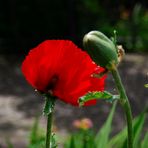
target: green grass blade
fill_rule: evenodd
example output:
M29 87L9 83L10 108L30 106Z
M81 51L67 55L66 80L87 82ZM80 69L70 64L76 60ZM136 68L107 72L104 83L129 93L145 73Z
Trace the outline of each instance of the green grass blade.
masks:
M139 141L141 134L141 133L144 123L146 116L146 112L147 114L146 110L144 111L137 117L133 120L133 140L134 148L138 148L140 147L139 145ZM127 134L127 128L124 128L123 130L116 135L109 141L108 146L109 148L113 148L118 146L120 148L126 148Z
M148 148L148 132L146 133L141 145L141 148Z
M69 136L64 144L64 148L70 148L70 146L72 142L72 135L70 138Z
M122 148L126 140L127 133L126 135L127 131L127 130L125 127L122 131L117 134L109 141L108 146L109 148L113 148L117 146L120 148Z
M73 133L75 134L72 134L70 138L66 144L65 144L64 148L83 148L83 138L82 134L78 133Z
M69 148L76 148L75 145L75 138L73 134L70 141L70 145Z
M40 128L39 125L39 116L36 116L33 126L31 130L31 132L29 136L29 143L27 147L28 148L44 148L45 146L45 137L44 133L45 133L44 129Z
M114 113L115 109L116 103L115 103L112 108L110 113L105 123L102 127L101 129L96 136L95 140L96 146L96 148L107 148L108 141L109 139L109 135L111 131L111 126Z
M96 148L94 140L95 138L95 136L92 130L91 129L87 129L89 130L83 131L83 148Z
M135 148L139 148L140 147L139 142L141 136L141 132L143 128L146 117L146 112L144 112L146 111L142 112L135 122L134 127L133 125L133 129L134 135L133 133L134 137L133 146Z
M71 135L71 136L67 141L64 146L64 148L92 148L96 147L94 145L94 136L93 132L88 130L89 131L82 130L78 130L80 131Z
M31 144L35 143L38 139L37 136L38 130L39 118L40 117L36 116L33 126L31 130L30 139L30 144Z

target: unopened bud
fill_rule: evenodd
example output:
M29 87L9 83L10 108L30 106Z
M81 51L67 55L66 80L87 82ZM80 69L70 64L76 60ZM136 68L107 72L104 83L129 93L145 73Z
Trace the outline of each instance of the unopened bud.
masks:
M118 57L117 50L113 42L107 37L102 33L98 31L92 31L85 35L83 40L84 48L90 55L93 60L99 65L105 68L110 69L111 69L118 64Z

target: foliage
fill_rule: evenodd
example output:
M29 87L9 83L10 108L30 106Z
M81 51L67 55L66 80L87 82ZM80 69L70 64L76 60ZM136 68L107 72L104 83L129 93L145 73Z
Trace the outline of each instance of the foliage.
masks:
M103 148L107 147L107 144L109 140L109 136L111 132L111 125L115 109L116 104L114 104L110 113L106 121L97 134L98 135L95 135L92 129L82 130L78 131L78 132L71 135L69 139L65 144L65 148L100 148L105 147Z
M40 128L38 124L39 124L39 117L36 117L35 121L32 128L29 138L29 141L28 148L44 148L45 146L45 131L41 128ZM51 145L52 147L50 148L57 148L57 146L56 137L54 133L52 133L51 138Z
M112 130L113 129L112 125L112 121L113 119L116 106L116 102L114 102L113 106L105 122L100 129L95 135L95 133L92 128L82 128L78 130L78 131L71 134L69 136L65 142L64 144L64 148L113 148L127 148L126 144L127 138L127 131L126 127L121 131L113 136L111 136ZM133 126L134 144L134 148L147 148L148 146L148 132L144 132L143 130L145 119L146 121L148 111L148 107L145 107L144 111L140 113L137 117L133 119ZM39 117L36 117L35 121L32 128L29 138L29 141L28 148L44 148L45 146L45 131L41 128L39 126ZM61 137L59 136L55 136L55 134L52 134L52 138L51 142L52 144L52 148L57 148L58 146L57 142L55 141L60 141ZM13 148L13 144L7 139L6 141L7 145L8 148ZM108 96L108 94L105 93L105 96ZM101 95L99 94L94 94L97 95Z
M143 134L142 129L144 124L145 118L146 120L147 110L144 111L137 117L133 120L133 124L134 140L134 148L140 148L140 147L142 144L141 137ZM126 144L127 137L125 136L127 135L126 130L127 132L126 126L123 130L113 137L111 138L108 144L108 147L111 148L119 146L117 147L121 148L125 148L127 147ZM145 139L147 134L147 132L145 135Z
M95 92L89 92L83 96L79 98L79 105L82 106L84 105L84 103L90 100L93 100L95 98L96 99L100 99L104 100L108 102L112 102L111 103L114 101L119 99L121 97L118 95L113 95L107 91L102 91L104 92L100 91L101 92L97 91L93 91Z
M45 134L44 136L45 131L42 130L44 129L39 128L39 124L38 126L39 122L39 118L37 116L36 118L30 134L29 139L29 143L28 148L44 148L45 144Z
M114 27L118 32L119 39L118 42L122 44L123 44L127 51L127 49L131 52L147 51L148 47L146 43L148 41L146 32L148 24L148 16L147 11L144 11L144 10L140 4L136 4L131 13L129 10L124 10L121 14L121 19L116 23Z
M126 127L121 131L114 136L112 137L110 137L111 132L112 128L112 122L113 116L115 109L115 105L114 105L106 121L96 135L94 133L91 128L86 131L81 131L81 130L76 133L72 134L65 144L65 148L105 148L127 148L127 141L126 143L127 137L127 131ZM133 120L133 124L134 140L134 148L144 148L148 147L148 132L144 133L146 134L144 135L143 131L144 122L146 118L147 112L147 107L142 113ZM143 134L144 136L143 140L142 139L142 138ZM87 143L86 140L86 136L87 138ZM84 147L84 143L85 143L85 147ZM92 147L89 146L91 145Z
M126 142L127 138L127 131L126 126L123 130L111 137L112 129L112 118L113 120L116 104L115 102L105 122L100 129L96 135L92 128L85 129L80 129L76 132L73 133L69 135L64 144L64 148L113 148L127 148ZM134 143L134 148L147 148L148 146L148 132L143 132L144 123L148 112L148 108L145 108L144 111L139 114L133 121ZM45 131L41 128L39 126L39 118L37 117L32 128L32 130L29 137L29 141L28 148L44 148L45 146ZM55 141L59 141L59 137L52 134L52 148L57 148L58 146L57 142ZM11 142L7 140L7 147L12 148L13 146Z
M105 147L103 148L107 147L107 144L109 140L109 136L111 132L111 128L113 128L111 126L113 117L115 110L115 108L116 104L114 104L110 113L106 121L103 126L102 126L100 130L97 134L95 138L96 148L100 148Z

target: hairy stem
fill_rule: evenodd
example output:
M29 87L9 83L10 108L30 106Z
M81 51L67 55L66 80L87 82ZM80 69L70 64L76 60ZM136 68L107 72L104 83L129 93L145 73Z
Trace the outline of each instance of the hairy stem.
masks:
M55 104L55 98L52 96L48 94L45 94L45 105L43 111L43 113L46 117L47 115L47 123L46 138L46 148L51 148L51 142L52 134L51 136L52 132L51 134L52 120L53 112Z
M51 133L52 119L52 112L48 114L50 115L47 116L47 125L46 138L46 148L51 148L50 142L51 140Z

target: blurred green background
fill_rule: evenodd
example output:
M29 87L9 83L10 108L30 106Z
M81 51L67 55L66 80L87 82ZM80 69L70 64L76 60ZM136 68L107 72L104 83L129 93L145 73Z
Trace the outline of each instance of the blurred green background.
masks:
M42 41L46 39L69 39L73 41L81 47L82 47L82 39L84 35L88 32L92 30L99 30L103 32L110 37L113 36L113 30L117 30L118 36L118 43L123 45L127 52L148 52L148 40L147 36L148 26L148 4L147 0L82 0L20 0L1 0L0 5L0 53L22 53L26 52L31 48L35 46Z

